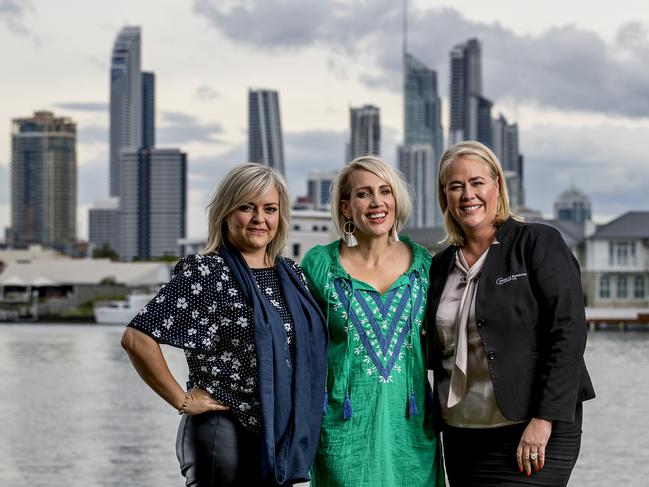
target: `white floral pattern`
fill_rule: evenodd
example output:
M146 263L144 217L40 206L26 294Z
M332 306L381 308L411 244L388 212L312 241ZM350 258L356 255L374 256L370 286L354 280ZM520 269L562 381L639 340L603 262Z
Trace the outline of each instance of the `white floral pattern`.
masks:
M258 435L260 427L260 412L257 398L256 365L252 311L246 302L237 283L232 279L223 259L215 254L202 256L197 254L183 258L176 266L173 277L134 319L129 325L146 333L159 342L184 349L189 369L188 388L196 385L208 391L219 401L229 406L244 426ZM273 304L281 315L287 334L287 340L292 358L293 324L278 284L275 270L271 269L252 270L260 287L268 297L273 296ZM295 262L287 261L301 277L301 271Z

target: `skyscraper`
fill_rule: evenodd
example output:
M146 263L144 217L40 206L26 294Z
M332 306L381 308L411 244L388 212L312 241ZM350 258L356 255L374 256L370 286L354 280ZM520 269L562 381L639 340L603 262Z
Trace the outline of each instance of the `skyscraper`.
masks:
M399 168L414 191L413 211L407 223L411 227L426 227L443 225L437 203L437 167L443 151L443 134L441 122L441 103L437 90L437 73L409 53L404 52L404 145L398 148Z
M146 149L155 147L155 74L151 72L142 72L142 143L141 147Z
M450 120L449 141L451 145L463 140L477 140L487 145L491 145L490 134L491 117L490 112L492 103L482 95L481 45L477 39L470 39L466 43L456 45L450 53L451 69L450 102Z
M120 153L122 149L136 149L142 146L143 140L142 126L143 114L141 63L140 54L140 27L124 27L117 36L112 50L110 81L110 196L119 196L120 166Z
M413 205L412 212L405 226L414 228L442 226L441 214L438 208L437 199L437 166L432 144L416 144L414 145L406 145L399 147L398 152L399 168L406 180L414 191Z
M35 112L34 117L13 119L12 124L11 197L11 244L19 246L36 243L62 249L76 239L76 205L77 201L76 178L76 125L71 119L64 117L55 117L52 112Z
M187 162L186 154L177 149L140 149L123 151L120 172L120 186L121 190L120 205L121 242L119 254L123 260L146 259L166 255L179 255L178 240L185 237L186 223L186 196Z
M513 207L520 207L524 206L523 173L523 158L519 151L519 136L517 123L509 124L504 115L500 114L498 118L492 120L492 147L495 154L498 158L506 174L509 185L508 188Z
M248 102L248 155L249 161L263 164L274 168L284 175L284 156L278 91L259 89L249 89Z
M357 108L350 108L350 142L349 140L347 159L350 161L357 157L367 155L380 155L380 112L379 108L371 105L367 105Z
M309 173L307 181L307 195L316 210L327 210L329 207L331 192L331 188L333 181L337 175L337 171L317 171Z
M100 249L105 246L117 253L121 247L120 232L120 219L119 198L112 197L107 199L96 201L93 206L88 212L88 239L94 249Z

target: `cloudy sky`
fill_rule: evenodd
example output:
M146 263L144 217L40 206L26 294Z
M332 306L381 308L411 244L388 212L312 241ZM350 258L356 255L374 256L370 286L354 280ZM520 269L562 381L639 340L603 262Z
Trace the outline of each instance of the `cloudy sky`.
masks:
M246 159L247 89L252 86L279 90L285 143L287 175L292 196L303 195L308 171L343 166L349 107L372 102L381 108L382 156L393 163L402 134L401 49L402 8L396 0L112 0L106 3L83 0L0 0L0 57L2 61L0 119L5 135L0 134L0 228L9 225L10 120L44 109L73 118L78 124L78 234L87 237L87 208L108 193L108 78L111 48L119 29L126 25L141 25L143 36L142 67L157 75L157 146L178 146L189 154L189 237L201 237L205 232L205 205L223 172ZM572 183L591 197L596 221L603 222L628 210L649 210L649 165L646 144L649 138L649 9L646 0L619 0L611 2L548 0L541 2L458 0L448 1L410 0L408 50L438 72L446 129L448 125L449 50L472 36L482 40L484 91L494 102L494 110L519 123L528 206L550 215L554 198Z

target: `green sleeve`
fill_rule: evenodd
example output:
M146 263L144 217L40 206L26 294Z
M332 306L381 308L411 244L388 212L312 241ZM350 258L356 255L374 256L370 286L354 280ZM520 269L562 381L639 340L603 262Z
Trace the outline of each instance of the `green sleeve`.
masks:
M301 266L307 281L310 290L319 302L325 303L325 287L328 279L327 275L329 264L329 260L324 246L318 245L310 249L304 256L301 261Z

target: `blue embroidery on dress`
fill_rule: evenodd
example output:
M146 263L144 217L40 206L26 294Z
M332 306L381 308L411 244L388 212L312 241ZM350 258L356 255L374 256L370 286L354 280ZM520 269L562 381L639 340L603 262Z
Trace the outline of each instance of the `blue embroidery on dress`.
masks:
M395 363L398 358L411 326L410 319L405 322L398 335L391 354L389 351L397 328L402 318L402 314L410 299L416 275L413 272L410 276L410 286L406 286L405 290L396 308L393 307L393 302L398 290L394 289L386 295L385 304L381 299L380 293L373 291L366 291L374 300L383 320L387 318L391 307L394 312L389 328L384 335L372 311L360 291L354 291L354 297L363 311L363 315L360 319L356 311L350 305L350 300L345 291L350 292L352 288L342 279L335 279L334 286L340 301L345 308L349 310L349 316L366 351L373 364L379 372L384 381L388 380ZM363 323L366 319L369 324L378 342L380 351L373 346L367 332L363 327ZM413 309L409 311L418 314L423 297L421 288L419 285ZM382 362L387 358L387 364Z

